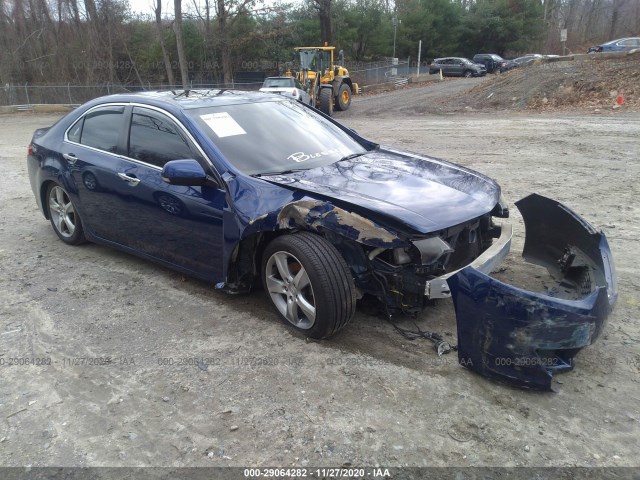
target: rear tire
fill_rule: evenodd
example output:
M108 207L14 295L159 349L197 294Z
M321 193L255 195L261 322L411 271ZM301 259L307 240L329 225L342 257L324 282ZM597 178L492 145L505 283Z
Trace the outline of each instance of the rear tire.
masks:
M329 116L332 116L334 99L333 98L332 88L320 88L319 97L319 107L320 111Z
M348 84L343 83L340 87L336 101L336 109L340 111L345 111L349 108L351 101L351 89Z
M349 322L355 313L356 300L355 289L350 271L343 258L333 245L318 235L306 232L280 236L271 242L264 251L261 272L265 293L283 321L310 338L327 338L335 334Z
M80 217L68 194L63 187L55 183L51 183L48 187L46 193L46 206L51 224L58 237L65 243L69 245L79 245L86 241L83 230L82 222Z

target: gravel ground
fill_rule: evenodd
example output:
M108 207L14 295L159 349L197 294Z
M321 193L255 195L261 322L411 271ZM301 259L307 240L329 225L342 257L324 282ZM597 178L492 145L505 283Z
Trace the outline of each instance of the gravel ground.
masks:
M639 295L640 276L637 264L640 208L638 202L640 115L619 113L615 116L588 116L495 114L423 115L413 110L418 88L378 98L382 107L392 98L393 108L375 108L375 97L357 98L350 111L337 117L366 137L453 160L497 178L511 202L533 191L565 202L606 232L615 257L620 283L620 300L602 339L579 354L575 371L557 376L556 393L531 393L496 384L460 367L453 356L438 358L428 341L404 341L385 320L362 309L341 335L330 341L310 342L282 326L260 291L246 296L225 296L206 284L108 248L90 244L73 248L61 243L36 207L27 177L25 153L32 130L55 122L56 116L27 114L0 116L0 158L5 172L0 178L0 257L3 266L0 281L0 466L338 466L343 465L432 466L639 466L637 445L640 417ZM541 282L518 258L523 238L522 219L512 207L516 230L513 251L498 276L521 285ZM417 321L421 328L439 331L454 341L455 323L451 304L442 300L424 312ZM45 365L20 365L22 358L44 359Z

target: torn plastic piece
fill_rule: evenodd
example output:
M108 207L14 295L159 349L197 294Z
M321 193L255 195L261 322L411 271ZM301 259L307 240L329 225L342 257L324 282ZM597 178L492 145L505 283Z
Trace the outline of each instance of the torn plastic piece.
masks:
M545 266L559 284L547 293L530 292L501 282L470 266L463 269L448 279L456 311L459 360L462 365L483 375L520 387L551 391L552 374L573 369L573 359L579 350L595 341L604 329L607 317L617 300L617 284L611 252L604 234L598 232L587 222L564 205L539 195L531 195L516 203L522 214L526 229L526 239L523 255L527 261Z

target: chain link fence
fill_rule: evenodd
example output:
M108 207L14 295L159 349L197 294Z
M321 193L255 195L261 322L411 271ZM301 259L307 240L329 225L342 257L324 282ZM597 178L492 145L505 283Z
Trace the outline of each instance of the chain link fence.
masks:
M79 105L98 97L113 94L135 92L151 90L183 90L182 86L164 84L124 85L107 83L98 85L33 85L26 84L6 84L0 88L0 106L16 106L27 109L32 105ZM354 82L362 86L390 83L398 84L399 79L405 79L417 73L417 67L410 64L410 59L395 61L389 58L378 62L363 63L359 62L346 65ZM257 90L261 87L262 82L252 81L240 81L231 83L217 83L207 84L193 83L189 85L189 89L224 89ZM242 72L239 77L249 79L246 72ZM426 73L427 67L422 69ZM261 73L264 78L264 72L254 72Z
M165 84L129 85L116 85L112 84L94 85L25 85L6 84L4 87L0 87L0 106L22 106L27 107L33 105L53 105L58 104L79 105L98 97L112 94L138 92L152 90L183 90L182 86L174 86ZM257 90L261 87L262 82L241 83L233 83L227 84L191 84L188 89L201 89L205 90L224 89Z

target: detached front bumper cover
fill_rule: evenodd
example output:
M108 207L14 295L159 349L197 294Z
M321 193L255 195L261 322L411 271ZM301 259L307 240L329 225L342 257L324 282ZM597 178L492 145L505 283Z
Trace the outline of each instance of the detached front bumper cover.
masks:
M489 276L471 265L450 276L447 280L454 303L457 321L459 362L464 366L485 376L519 387L550 391L553 373L573 369L573 359L579 350L593 343L601 333L617 299L617 283L612 255L605 236L574 212L560 203L539 195L533 194L515 203L524 218L526 234L523 256L528 262L546 267L558 285L544 293L531 292L504 283Z

